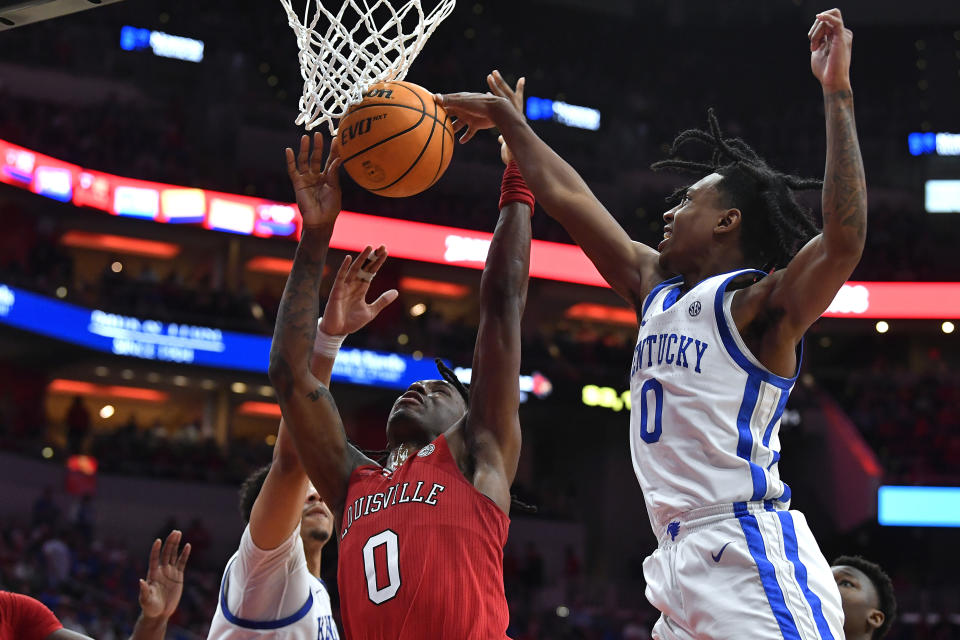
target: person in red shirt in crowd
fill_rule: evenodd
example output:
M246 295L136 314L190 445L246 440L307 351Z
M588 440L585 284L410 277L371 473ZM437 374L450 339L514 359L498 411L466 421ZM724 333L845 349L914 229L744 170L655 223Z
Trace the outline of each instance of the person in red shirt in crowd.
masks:
M190 553L190 543L186 544L178 555L181 531L172 531L161 547L161 539L156 539L151 548L147 578L140 580L139 602L141 607L141 614L129 640L160 640L164 638L168 621L178 605L183 589L184 570ZM64 628L58 619L44 604L29 596L4 591L0 591L0 640L92 640L87 636Z

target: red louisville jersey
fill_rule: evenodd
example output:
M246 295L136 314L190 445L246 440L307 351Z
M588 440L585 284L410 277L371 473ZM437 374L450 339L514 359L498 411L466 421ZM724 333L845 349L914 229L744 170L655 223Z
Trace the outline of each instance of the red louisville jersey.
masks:
M478 491L462 474L448 447L445 437L441 435L392 472L374 465L355 468L349 482L340 535L338 575L342 621L349 640L420 640L448 638L459 640L503 640L510 617L503 586L503 548L508 535L509 517L489 498Z

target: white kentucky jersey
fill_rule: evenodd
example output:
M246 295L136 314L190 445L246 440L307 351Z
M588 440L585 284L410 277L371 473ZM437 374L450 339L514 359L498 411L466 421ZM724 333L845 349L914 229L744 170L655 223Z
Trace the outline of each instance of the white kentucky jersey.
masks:
M308 571L299 526L277 549L263 550L253 544L248 525L242 536L239 549L229 560L223 575L217 607L208 636L208 640L259 640L266 638L297 640L340 640L332 613L330 599L324 582Z
M743 270L710 277L681 295L682 277L672 278L654 288L643 303L639 333L631 368L631 456L655 534L659 536L679 514L698 508L724 504L730 506L756 501L778 501L777 508L788 508L791 491L778 475L780 419L796 377L784 378L767 371L747 349L730 315L733 292L726 289L736 277L756 271Z

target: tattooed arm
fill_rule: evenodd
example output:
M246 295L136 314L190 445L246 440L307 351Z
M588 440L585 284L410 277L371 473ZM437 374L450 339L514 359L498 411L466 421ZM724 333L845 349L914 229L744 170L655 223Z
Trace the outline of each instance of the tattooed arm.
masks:
M811 43L811 68L823 87L826 122L827 153L822 201L823 231L807 243L784 269L748 288L756 294L744 296L740 302L754 305L758 314L765 312L776 332L766 343L782 357L760 358L782 363L794 359L793 350L805 331L827 309L841 287L853 272L862 254L866 236L867 196L863 164L856 131L849 71L853 33L844 27L839 9L833 9L818 15L809 35ZM779 367L792 375L793 365Z
M309 154L309 138L303 135L297 160L291 148L286 150L288 174L294 187L303 222L303 232L281 301L270 356L269 375L278 397L285 425L293 439L304 470L339 522L350 474L355 467L370 462L348 443L337 407L326 385L320 382L309 369L316 334L319 312L318 292L329 243L340 207L340 192L337 174L341 160L332 153L325 166L322 161L322 138L316 133L314 154Z

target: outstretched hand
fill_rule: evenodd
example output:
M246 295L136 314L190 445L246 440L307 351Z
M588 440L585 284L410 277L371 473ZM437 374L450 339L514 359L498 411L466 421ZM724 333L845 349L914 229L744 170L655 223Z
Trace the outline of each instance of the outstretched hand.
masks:
M520 114L524 114L524 98L525 78L521 77L518 81L515 89L511 89L499 72L495 70L487 76L487 80L492 92L496 95L507 99ZM504 164L509 164L513 157L503 137L499 136L498 141L501 145L500 155Z
M304 228L323 226L333 224L341 208L341 194L338 173L342 161L335 147L331 150L324 164L323 159L323 139L320 133L314 133L314 150L310 154L310 138L306 135L302 135L299 151L295 159L293 150L288 147L285 151L288 174L295 191L297 203L303 218Z
M460 139L460 143L466 143L479 131L497 126L497 119L512 110L523 114L522 91L524 79L519 80L516 91L511 91L497 70L486 78L491 91L483 94L479 93L464 92L440 95L434 95L437 101L455 120L453 126L456 133L466 127L466 131ZM517 104L512 100L518 93L521 101Z
M394 289L387 290L371 303L365 301L372 280L387 259L387 249L382 245L375 250L368 245L355 259L349 255L345 257L338 271L327 302L320 325L321 330L330 335L344 335L353 333L365 326L399 296L398 291Z
M174 530L167 537L161 548L161 542L159 538L155 540L150 551L148 572L146 580L140 579L139 602L145 618L169 618L175 610L181 597L183 589L185 567L192 547L188 542L177 555L182 535L180 531Z
M844 27L842 16L839 9L834 8L822 13L817 14L814 24L808 32L811 54L811 68L814 75L819 80L825 91L850 90L850 81L849 72L851 59L853 35L852 31Z

